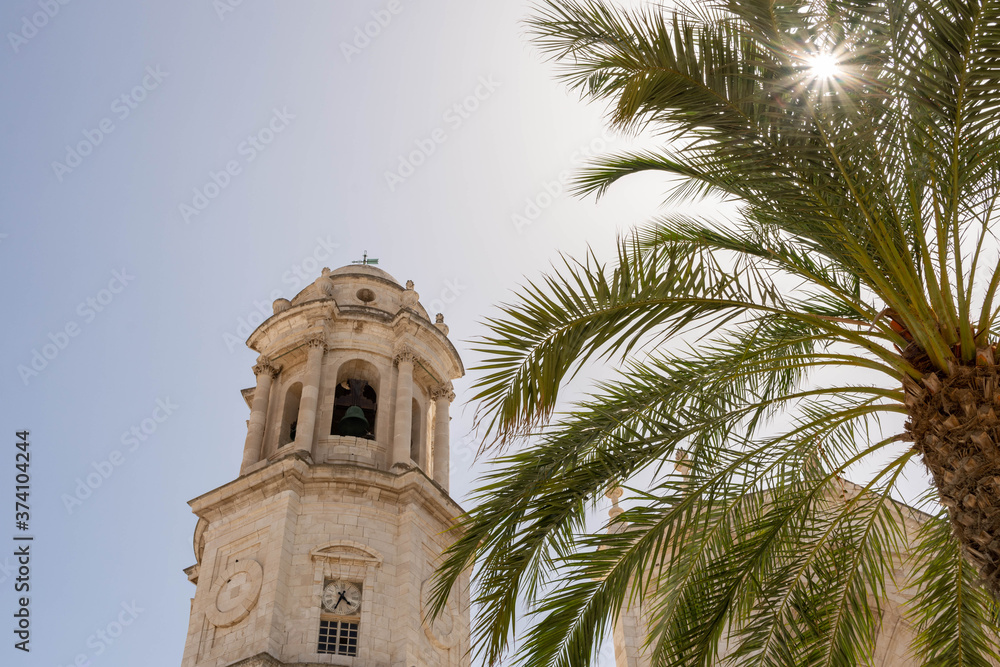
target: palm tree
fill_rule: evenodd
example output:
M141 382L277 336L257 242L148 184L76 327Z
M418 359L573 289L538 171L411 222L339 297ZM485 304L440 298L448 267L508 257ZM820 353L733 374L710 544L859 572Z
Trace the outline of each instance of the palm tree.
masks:
M609 266L593 253L529 284L488 325L479 372L480 423L499 457L441 570L434 604L440 609L459 573L474 565L480 608L473 642L486 664L497 664L517 635L522 665L587 665L622 607L641 599L651 614L649 646L655 665L712 665L726 643L728 665L860 665L870 657L896 553L908 558L903 582L913 595L907 611L918 630L914 659L926 665L985 665L998 658L996 596L1000 590L1000 377L994 356L1000 264L992 227L1000 186L1000 2L975 0L789 0L707 1L677 10L617 8L603 1L549 0L528 20L535 44L557 61L565 81L589 99L608 101L611 122L622 130L652 130L663 140L660 149L608 156L579 175L578 191L600 194L619 179L645 170L666 174L673 198L717 197L735 203L726 220L666 215L629 233ZM896 496L906 465L921 462L931 474L927 497L943 509L914 535L901 535ZM564 411L559 390L582 366L601 360L621 364L620 372ZM588 511L605 490L631 487L632 504L607 530L586 530ZM838 500L835 491L845 473L865 469L863 492ZM515 621L526 604L529 628L516 634Z

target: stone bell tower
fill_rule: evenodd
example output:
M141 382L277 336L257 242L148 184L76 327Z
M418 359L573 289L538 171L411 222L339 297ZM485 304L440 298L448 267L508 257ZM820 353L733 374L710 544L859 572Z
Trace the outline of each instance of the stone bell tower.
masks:
M253 368L257 385L242 392L252 411L238 478L189 502L199 519L194 534L195 564L185 571L196 586L182 667L347 665L357 667L468 666L469 641L469 581L463 581L443 615L431 625L424 612L432 575L441 553L456 536L448 533L461 509L449 496L449 406L454 397L450 381L464 375L463 366L440 315L432 322L409 281L404 288L386 272L371 266L351 265L323 274L293 298L274 301L274 314L252 333L247 345L261 355Z

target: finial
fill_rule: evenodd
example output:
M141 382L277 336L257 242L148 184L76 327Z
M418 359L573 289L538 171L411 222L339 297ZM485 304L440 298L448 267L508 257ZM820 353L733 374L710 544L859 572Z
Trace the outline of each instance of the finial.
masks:
M624 511L619 505L619 500L623 493L623 489L618 486L614 486L607 491L605 495L612 500L613 505L608 513L610 518L613 519L622 514Z
M419 294L414 289L414 284L412 280L408 280L406 283L406 288L402 295L402 305L407 308L414 309L419 301Z
M435 320L435 327L440 331L446 336L448 335L450 330L448 326L444 321L444 315L441 313L437 313Z
M368 258L367 249L363 253L363 258L360 260L356 260L351 262L352 264L367 265L376 265L379 263L379 259L375 258L371 259Z
M679 474L686 475L691 472L691 461L689 453L683 449L678 449L676 454L675 469Z

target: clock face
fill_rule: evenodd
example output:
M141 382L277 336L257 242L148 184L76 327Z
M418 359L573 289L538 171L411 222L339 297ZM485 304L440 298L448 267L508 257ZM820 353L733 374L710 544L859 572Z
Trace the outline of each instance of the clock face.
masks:
M361 606L361 591L355 584L342 581L336 581L328 584L324 587L322 602L324 608L327 612L338 615L352 615L357 614Z

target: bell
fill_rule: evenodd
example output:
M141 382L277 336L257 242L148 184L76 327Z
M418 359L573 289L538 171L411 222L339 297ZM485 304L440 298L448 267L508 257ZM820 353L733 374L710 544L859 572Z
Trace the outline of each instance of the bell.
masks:
M341 420L338 425L338 430L339 434L344 436L363 437L369 432L369 424L361 408L357 406L350 406Z

